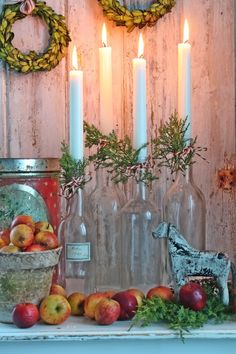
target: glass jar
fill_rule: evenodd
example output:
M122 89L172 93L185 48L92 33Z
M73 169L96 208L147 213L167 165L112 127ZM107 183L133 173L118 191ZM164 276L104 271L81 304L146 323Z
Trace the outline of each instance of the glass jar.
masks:
M59 268L59 283L65 287L69 293L79 291L87 294L93 292L94 288L93 280L92 267L94 260L92 254L92 242L91 238L93 233L92 228L91 218L84 213L84 191L80 188L69 201L67 209L67 214L60 224L59 229L59 240L63 248Z
M176 226L176 227L191 245L195 248L201 250L205 249L206 208L204 195L194 182L192 172L192 168L191 166L186 169L185 175L180 171L177 172L176 178L172 186L167 191L163 199L163 216L164 220Z
M60 222L60 198L59 194L60 190L59 179L60 170L59 161L57 158L20 159L14 158L0 158L0 227L3 228L8 227L15 216L22 214L27 214L32 216L35 221L43 220L51 222L55 232L57 234L57 229Z
M117 291L121 289L121 264L122 260L121 255L121 230L118 216L125 199L123 192L110 180L107 171L103 169L98 169L96 175L96 186L90 197L90 203L92 207L93 219L92 219L95 227L94 232L93 242L95 262L95 287L96 291L117 290Z
M136 192L134 198L129 201L121 210L122 237L122 289L133 288L137 288L145 292L152 287L163 284L162 280L164 276L166 256L167 255L162 253L162 244L167 241L163 239L158 242L152 238L152 232L156 227L160 221L160 213L158 213L158 209L151 201L149 197L148 188L143 182L139 182L133 181L136 188Z

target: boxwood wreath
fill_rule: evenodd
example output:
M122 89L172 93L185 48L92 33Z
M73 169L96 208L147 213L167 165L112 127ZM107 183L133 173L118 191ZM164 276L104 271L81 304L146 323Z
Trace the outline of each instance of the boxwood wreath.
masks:
M150 27L155 25L157 21L167 13L171 11L172 8L175 4L175 0L163 0L155 1L148 9L142 10L141 9L129 10L126 6L122 6L118 0L97 0L103 9L103 13L106 15L109 20L113 20L118 26L126 26L129 33L135 28L142 28L146 25Z
M11 44L15 34L12 31L12 27L15 22L26 17L27 15L21 12L20 9L22 3L18 3L13 5L5 5L2 13L0 17L0 59L6 62L10 67L18 72L25 73L41 71L48 71L57 66L66 53L66 50L69 44L70 40L69 32L66 25L64 16L55 13L55 11L44 2L36 2L35 7L30 15L38 16L44 20L48 27L50 38L48 48L42 53L37 53L33 50L26 54L22 52Z

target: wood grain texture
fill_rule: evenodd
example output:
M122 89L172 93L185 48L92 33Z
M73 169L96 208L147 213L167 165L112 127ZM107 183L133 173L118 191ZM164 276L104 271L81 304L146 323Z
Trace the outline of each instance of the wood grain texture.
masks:
M199 145L208 146L207 157L209 163L199 161L194 169L195 179L205 195L207 204L207 248L228 251L231 257L235 257L236 251L235 235L236 231L235 195L218 190L216 182L216 171L223 166L225 157L235 153L235 46L234 41L235 9L233 0L177 0L172 12L163 17L153 28L142 29L145 43L145 56L147 64L148 129L150 137L154 133L162 121L166 121L171 113L177 108L177 44L182 40L183 19L187 16L190 26L190 41L192 45L192 99L193 135L197 135ZM0 65L0 137L1 141L0 156L15 157L60 156L60 142L64 139L68 140L69 119L68 114L68 74L70 66L70 55L62 61L57 68L48 73L38 73L22 75L6 70L4 64ZM126 133L132 136L132 60L137 54L139 30L135 30L129 35L125 28L120 28L103 17L102 10L95 0L47 0L48 4L54 7L56 11L66 15L72 39L81 55L81 65L84 71L85 120L99 126L99 92L98 49L101 45L101 23L106 22L108 33L108 42L112 47L113 65L114 126L121 137ZM20 30L15 43L21 47L46 45L46 33L39 21L15 24ZM159 204L169 183L168 176L165 171L153 195ZM127 6L148 6L152 0L124 0Z

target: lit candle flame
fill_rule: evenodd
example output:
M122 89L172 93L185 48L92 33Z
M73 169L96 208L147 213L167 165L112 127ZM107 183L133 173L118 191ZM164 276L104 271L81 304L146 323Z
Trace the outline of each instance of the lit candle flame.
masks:
M143 39L142 34L140 34L139 39L138 54L138 58L142 58L144 54L144 43Z
M72 58L72 64L73 70L78 70L78 60L76 46L73 47Z
M107 47L107 37L106 26L104 22L102 29L102 43L104 47Z
M184 43L188 42L189 38L189 28L187 19L185 19L184 26L184 32L183 41Z

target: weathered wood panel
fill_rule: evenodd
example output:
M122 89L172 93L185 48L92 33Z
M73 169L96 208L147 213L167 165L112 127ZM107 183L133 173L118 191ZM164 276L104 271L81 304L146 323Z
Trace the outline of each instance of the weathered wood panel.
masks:
M207 219L207 247L225 250L233 256L236 252L235 231L236 227L235 196L218 190L216 182L216 171L224 165L224 156L235 153L235 117L234 0L177 0L172 12L160 20L154 28L143 28L147 66L148 123L150 135L177 107L177 44L182 40L183 19L187 16L190 26L190 41L192 45L192 99L193 135L198 135L198 143L208 147L207 156L209 163L199 161L194 170L196 180L206 196L208 214ZM48 73L37 73L24 76L6 70L4 65L0 65L0 109L1 119L0 132L1 146L0 155L14 157L60 156L60 143L64 138L68 139L68 74L70 66L70 53L67 60L63 60L57 68ZM125 133L132 134L132 60L137 54L139 31L135 30L129 35L124 28L117 28L114 24L103 17L101 9L95 0L71 0L65 1L47 0L48 4L52 5L58 12L66 14L72 39L81 55L81 63L84 73L85 120L99 125L99 94L98 49L101 45L101 33L102 23L106 21L108 33L108 43L112 46L113 66L114 126L122 137ZM45 31L39 21L24 23L15 24L20 31L16 39L16 44L23 48L31 48L33 44L39 47L47 43ZM156 193L156 199L159 203L169 182L164 172ZM137 1L125 0L125 5L134 7L138 4L144 6L150 4L152 0L141 0Z
M4 155L12 157L43 157L48 156L55 157L59 155L60 151L60 141L65 138L66 103L65 99L66 95L66 82L67 72L64 58L59 66L51 72L45 73L32 73L25 75L20 74L7 70L6 77L2 83L6 82L6 95L2 97L1 107L3 107L3 120L5 123L7 134L3 140L5 148ZM47 31L38 18L28 18L24 20L16 22L14 26L15 37L14 44L18 47L26 50L30 48L35 48L41 51L47 44ZM65 7L64 2L48 1L48 4L53 6L58 13L65 13Z

